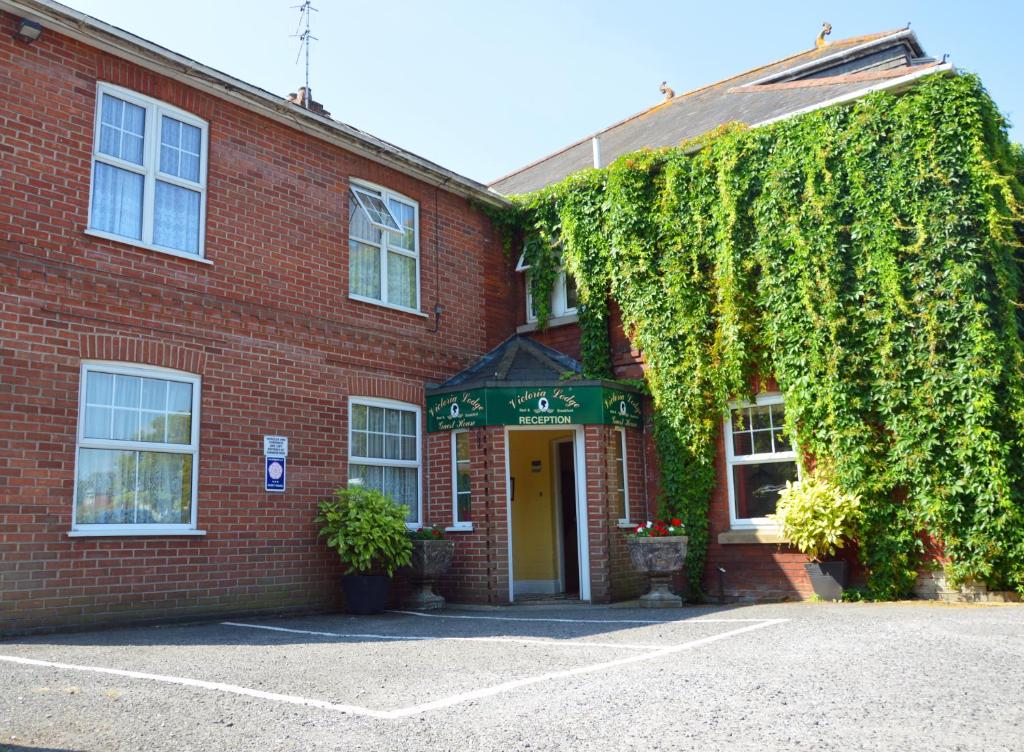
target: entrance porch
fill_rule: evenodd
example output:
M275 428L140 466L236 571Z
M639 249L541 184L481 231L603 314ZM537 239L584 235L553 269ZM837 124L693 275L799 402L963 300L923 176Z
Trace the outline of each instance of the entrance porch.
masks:
M472 367L427 392L427 455L425 523L444 527L456 546L453 567L439 585L442 593L455 602L505 604L541 596L573 597L597 603L636 597L645 585L630 565L624 537L635 523L648 519L648 493L644 469L645 439L640 395L615 383L579 379L577 362L526 337L513 337Z

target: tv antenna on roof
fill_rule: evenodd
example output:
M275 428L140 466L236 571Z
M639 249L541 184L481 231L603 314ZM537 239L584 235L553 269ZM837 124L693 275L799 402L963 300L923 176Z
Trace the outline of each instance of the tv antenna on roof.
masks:
M305 51L305 85L302 105L308 109L311 103L310 74L310 50L312 41L319 41L316 37L311 35L311 12L318 12L310 0L305 0L302 4L292 7L300 10L300 19L295 33L291 36L300 38L300 46L296 60L296 64Z

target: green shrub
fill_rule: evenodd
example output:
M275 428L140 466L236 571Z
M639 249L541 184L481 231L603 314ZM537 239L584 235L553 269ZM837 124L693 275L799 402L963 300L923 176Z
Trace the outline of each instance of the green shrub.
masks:
M829 480L809 475L800 481L787 483L780 495L776 513L771 517L779 522L784 538L791 544L814 561L833 556L837 548L842 548L845 541L856 539L862 515L859 496L845 492Z
M385 571L391 577L395 570L410 563L412 549L405 522L408 507L396 504L377 490L353 487L336 489L333 497L320 502L316 521L320 528L319 535L326 538L327 545L336 551L348 573L357 574Z

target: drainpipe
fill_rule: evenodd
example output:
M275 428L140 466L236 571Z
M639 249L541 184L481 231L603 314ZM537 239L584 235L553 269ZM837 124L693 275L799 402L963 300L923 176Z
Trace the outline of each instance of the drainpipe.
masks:
M601 169L601 163L600 138L599 134L592 137L593 163L594 168Z

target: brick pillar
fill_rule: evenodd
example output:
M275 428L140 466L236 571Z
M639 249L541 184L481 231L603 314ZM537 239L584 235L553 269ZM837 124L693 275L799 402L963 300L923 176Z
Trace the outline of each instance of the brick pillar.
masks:
M485 506L484 513L487 523L487 582L488 602L495 604L509 604L509 567L510 553L508 545L509 521L507 511L506 448L504 426L491 426L484 429L483 441L485 445L483 475L485 497L482 501Z
M608 519L609 515L608 504L609 471L608 464L608 429L602 425L589 425L584 427L584 440L586 464L586 483L587 517L590 571L591 603L608 603L611 597L609 561L610 555Z

